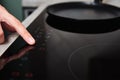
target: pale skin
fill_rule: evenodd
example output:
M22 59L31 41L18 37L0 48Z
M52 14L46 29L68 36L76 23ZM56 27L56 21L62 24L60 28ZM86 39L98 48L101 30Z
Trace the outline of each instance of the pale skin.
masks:
M31 45L35 44L35 40L34 39L31 35L22 24L19 20L12 15L1 5L0 6L0 44L4 43L5 42L4 31L3 33L3 28L8 29L10 31L15 31L30 45Z

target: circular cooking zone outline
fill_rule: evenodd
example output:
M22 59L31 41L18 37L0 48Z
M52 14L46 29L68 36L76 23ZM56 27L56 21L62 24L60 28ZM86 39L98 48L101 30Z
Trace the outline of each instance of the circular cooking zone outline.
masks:
M68 59L68 68L76 80L80 80L78 76L73 72L70 64L71 62L72 56L81 49L83 48L83 49L92 45L86 45L88 46L84 46L80 47L72 52ZM83 57L82 54L81 56Z
M120 71L119 66L120 68L119 64L116 64L120 61L119 56L120 58L120 48L119 50L120 45L110 44L111 45L107 44L92 44L88 45L81 47L78 48L71 53L68 59L68 68L71 73L76 80L87 80L89 78L91 79L92 77L92 80L95 75L93 75L94 70L92 71L90 70L89 72L89 69L91 69L91 65L92 65L92 69L94 69L94 67L97 72L96 68L97 67L100 66L102 65L104 69L105 68L112 69L114 70L109 70L111 71L106 72L107 70L105 72L105 74L103 74L103 75L100 73L101 77L99 76L100 79L103 79L103 77L108 78L110 75L111 77L109 78L116 78L116 77L120 79L120 77L118 77L120 75L115 75ZM95 59L94 61L93 63L90 64L88 61L90 60L88 59L91 59L91 63L93 59ZM104 76L107 73L109 73L108 75ZM98 74L96 78L95 76L95 78L99 79L98 78ZM99 60L98 61L97 64L96 61L95 60ZM91 71L92 73L88 73ZM81 52L81 53L79 52L80 50ZM98 65L96 67L96 64ZM109 48L110 45L110 50ZM113 46L114 48L111 47ZM102 71L98 71L100 72L101 72ZM102 46L102 50L101 48ZM105 50L104 48L105 46ZM89 53L90 51L90 55ZM97 74L99 73L95 73ZM89 74L89 76L87 75ZM104 54L105 53L107 54Z

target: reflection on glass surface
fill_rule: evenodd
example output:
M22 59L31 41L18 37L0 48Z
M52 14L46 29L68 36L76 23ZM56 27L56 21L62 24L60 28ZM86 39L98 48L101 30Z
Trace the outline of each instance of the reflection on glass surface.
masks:
M5 57L1 57L0 60L0 70L3 69L6 64L12 61L20 58L24 55L26 54L26 52L31 50L35 47L33 46L29 46L25 47L22 49L17 53L12 55L13 56Z

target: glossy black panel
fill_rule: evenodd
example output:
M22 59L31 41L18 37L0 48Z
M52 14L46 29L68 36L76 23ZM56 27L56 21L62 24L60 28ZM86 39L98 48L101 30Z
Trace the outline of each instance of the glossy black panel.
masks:
M32 34L36 40L36 44L32 46L27 45L21 37L20 37L14 42L0 59L0 80L119 80L120 78L120 70L119 65L120 59L120 31L118 30L113 31L113 32L97 34L85 34L68 32L53 28L45 22L46 20L46 15L44 11L38 18L34 20L28 28L28 29Z

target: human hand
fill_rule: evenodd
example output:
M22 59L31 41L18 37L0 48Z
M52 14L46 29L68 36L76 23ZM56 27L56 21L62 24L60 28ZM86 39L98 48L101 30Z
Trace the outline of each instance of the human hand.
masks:
M5 39L3 29L4 28L8 29L10 31L16 31L27 43L31 45L35 44L35 40L34 39L22 24L22 23L8 12L4 7L0 5L0 43L4 43Z

